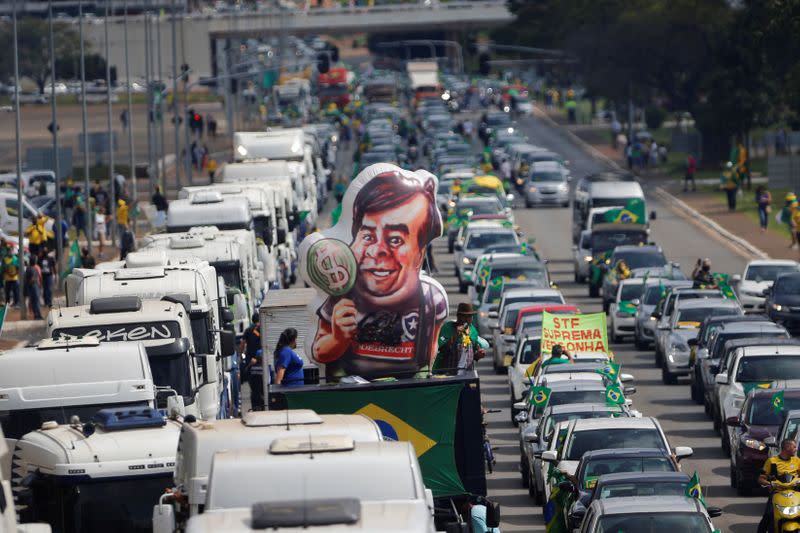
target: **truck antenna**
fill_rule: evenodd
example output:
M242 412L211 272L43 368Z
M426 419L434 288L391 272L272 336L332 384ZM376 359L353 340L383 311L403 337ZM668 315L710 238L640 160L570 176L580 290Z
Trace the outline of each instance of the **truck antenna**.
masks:
M308 457L312 460L314 459L313 450L313 443L311 434L310 431L308 435L309 447L309 451L310 457Z
M286 430L289 431L290 431L290 424L289 409L287 404L286 413Z

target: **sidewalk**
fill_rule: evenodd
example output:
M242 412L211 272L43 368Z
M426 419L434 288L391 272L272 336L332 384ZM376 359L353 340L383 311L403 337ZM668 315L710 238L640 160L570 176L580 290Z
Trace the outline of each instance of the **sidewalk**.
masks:
M727 230L768 254L770 258L800 260L800 251L789 248L789 237L785 230L775 219L775 214L782 204L781 199L774 196L773 201L773 211L770 215L768 232L764 233L760 232L757 211L749 205L745 207L739 206L736 212L729 212L723 194L713 190L715 184L708 184L697 192L683 192L682 178L678 179L670 176L656 168L638 173L645 184L660 187ZM590 128L568 124L564 112L548 112L547 115L560 125L574 134L594 149L625 168L626 163L622 149L613 149L609 143L609 133L603 130L604 126ZM740 204L745 200L750 204L754 191L744 189Z

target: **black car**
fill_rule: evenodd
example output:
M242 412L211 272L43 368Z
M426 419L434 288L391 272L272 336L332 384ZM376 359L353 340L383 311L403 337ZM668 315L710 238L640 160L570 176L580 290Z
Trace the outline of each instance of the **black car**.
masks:
M589 297L597 297L602 284L603 276L598 277L593 275L595 269L599 269L604 273L610 263L606 263L607 255L617 247L628 245L640 245L648 242L648 232L647 227L641 224L607 224L599 224L593 227L590 238L588 252L592 258L589 273Z
M794 330L800 329L800 272L795 273L789 273L778 276L773 285L769 288L765 290L765 308L770 319L776 322L783 324L787 329Z
M660 473L680 471L678 465L670 453L660 449L642 448L630 448L626 449L605 449L586 452L581 458L576 470L574 478L559 485L559 489L571 491L571 496L565 509L570 530L580 527L585 511L591 503L593 492L599 478L604 475L611 474L656 472ZM583 509L583 513L577 511Z
M773 407L773 398L776 388L764 389L756 388L749 393L738 416L727 418L726 423L729 428L729 447L731 451L730 480L740 496L750 495L756 485L756 481L765 462L769 455L768 445L763 441L769 437L775 437L781 425L785 412L800 408L800 388L783 389L784 411L777 413Z

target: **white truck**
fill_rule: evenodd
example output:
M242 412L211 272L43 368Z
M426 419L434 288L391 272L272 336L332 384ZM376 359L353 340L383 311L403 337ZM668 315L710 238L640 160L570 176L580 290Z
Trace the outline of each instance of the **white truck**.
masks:
M160 300L143 300L137 296L118 296L94 298L90 304L51 310L47 317L47 335L55 340L79 340L86 336L97 338L102 342L142 342L146 347L151 372L157 391L158 407L166 408L169 397L178 402L180 412L193 415L202 419L213 419L219 417L221 406L222 369L213 353L197 353L194 348L192 330L189 314L190 304L188 295L183 302L167 297Z
M426 508L425 521L428 531L434 531L434 504L432 492L424 486L417 457L412 444L404 441L357 442L351 436L343 435L303 435L275 439L269 445L247 449L218 451L214 455L209 476L204 511L205 516L237 509L248 509L261 502L274 503L304 501L328 498L333 494L338 498L348 498L364 502L381 502L389 506L397 502L413 502ZM277 481L265 484L264 479Z
M189 198L196 193L203 193L209 191L219 191L223 197L240 197L248 200L253 218L253 226L259 251L264 250L259 254L259 258L264 264L266 280L270 283L270 288L281 288L283 277L279 270L281 266L278 249L277 238L277 223L274 191L247 184L217 184L209 186L201 186L183 187L178 194L179 199Z
M154 234L143 238L140 242L139 252L161 252L171 259L196 259L208 262L216 271L216 275L224 281L224 289L221 293L232 313L236 336L241 336L248 324L262 293L263 282L258 273L252 253L255 249L245 245L234 235L224 235L210 226L203 231L199 227L190 232L169 234ZM253 233L244 231L243 240L249 244Z
M383 439L380 429L374 421L362 415L319 415L310 410L300 409L296 410L247 412L242 419L232 419L184 424L179 440L173 490L162 498L153 510L153 532L158 533L171 533L177 529L182 529L187 518L201 513L206 502L208 478L214 453L221 450L234 450L258 447L268 447L274 440L287 437L302 437L338 435L346 434L358 442L377 442Z
M236 412L239 398L236 372L237 362L234 333L225 331L224 326L233 321L233 315L229 309L223 280L209 263L195 258L168 258L161 251L139 251L127 255L125 260L99 264L97 269L76 269L66 278L65 289L66 302L68 306L85 305L97 298L112 296L139 296L145 299L159 299L171 295L188 295L191 307L189 313L194 351L198 356L213 355L215 359L207 358L210 376L217 376L219 372L224 372L225 378L216 385L220 390L221 417Z
M174 471L177 443L182 424L178 420L165 418L158 410L150 408L102 409L89 420L62 425L52 422L45 422L41 428L26 435L18 441L14 453L14 468L12 482L20 516L27 521L43 521L51 524L56 531L66 533L93 533L98 532L136 533L150 531L153 505L169 484Z
M41 524L37 523L23 524L17 522L16 510L13 504L13 496L10 482L8 477L0 472L0 532L5 533L50 533L52 528L47 524ZM0 427L0 459L11 453L6 444L2 429Z
M407 72L409 79L411 88L414 92L421 91L433 91L439 86L438 71L438 65L436 61L412 61L407 63Z
M5 433L5 442L0 444L12 451L17 440L27 433L40 428L44 421L68 422L74 414L86 421L101 408L114 407L155 407L155 393L152 376L145 347L139 343L112 343L101 345L97 338L84 337L78 341L41 341L37 346L7 350L0 357L0 423ZM10 478L10 457L0 455L0 472L5 480Z

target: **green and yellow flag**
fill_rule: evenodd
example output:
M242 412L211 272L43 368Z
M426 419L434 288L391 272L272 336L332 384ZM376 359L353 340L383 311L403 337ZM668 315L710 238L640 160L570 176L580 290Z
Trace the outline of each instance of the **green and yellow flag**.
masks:
M771 403L773 410L776 414L782 412L784 409L784 390L777 390L772 396Z
M621 388L618 384L612 383L607 386L605 395L607 403L613 405L621 405L625 403L625 399Z
M549 400L551 393L551 389L547 387L539 386L532 386L530 390L529 402L539 408L542 408L546 406Z
M602 368L596 370L595 372L599 373L605 377L613 383L618 382L619 372L622 364L610 362Z
M613 209L611 209L604 214L604 218L606 222L615 223L638 223L643 224L646 220L644 200L637 198L633 198L626 203L625 207Z
M742 382L743 391L746 396L751 391L756 388L763 389L767 389L771 388L772 382Z
M704 506L706 505L702 491L702 490L697 472L695 472L689 482L685 491L685 496L698 499Z
M64 278L71 273L75 268L79 268L81 265L81 256L80 251L79 244L77 239L75 239L70 246L68 253L67 263L66 267L62 273L62 278Z

